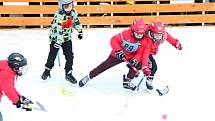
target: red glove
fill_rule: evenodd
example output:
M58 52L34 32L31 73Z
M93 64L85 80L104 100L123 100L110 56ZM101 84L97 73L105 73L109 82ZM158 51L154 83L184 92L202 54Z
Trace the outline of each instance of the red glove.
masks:
M151 70L146 66L145 65L142 69L143 73L147 75L145 76L149 76L151 74Z
M63 29L66 28L71 28L69 27L73 26L72 17L69 17L71 18L67 21L62 23L62 27Z
M181 50L182 50L182 44L177 40L175 47L176 49Z

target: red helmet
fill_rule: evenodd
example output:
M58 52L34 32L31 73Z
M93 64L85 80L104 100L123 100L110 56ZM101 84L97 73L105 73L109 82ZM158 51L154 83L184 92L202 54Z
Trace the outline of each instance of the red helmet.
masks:
M135 39L136 40L140 40L144 38L147 27L145 23L142 19L138 19L134 20L131 26L131 28L133 35Z
M166 34L165 27L163 23L159 22L153 22L150 27L149 31L149 35L154 42L161 43L165 40Z

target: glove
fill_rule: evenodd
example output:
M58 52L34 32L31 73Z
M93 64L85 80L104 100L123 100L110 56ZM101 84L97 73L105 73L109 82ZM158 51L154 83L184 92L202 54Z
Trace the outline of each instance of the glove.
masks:
M124 61L126 58L126 56L124 52L122 51L124 50L117 50L119 51L115 51L116 57L118 59L122 61Z
M135 59L131 59L129 62L129 64L139 70L141 69L140 66L141 63L139 62Z
M81 30L78 35L78 38L81 40L83 37L83 32Z
M149 76L151 74L151 70L146 66L145 65L142 69L143 73L147 75L145 76Z
M23 96L19 96L19 101L18 99L17 103L13 104L18 108L19 108L23 109L27 111L31 111L32 109L30 105L30 104L34 104L33 103L30 99L27 99L27 98Z
M177 40L175 47L176 49L181 50L182 50L182 44Z

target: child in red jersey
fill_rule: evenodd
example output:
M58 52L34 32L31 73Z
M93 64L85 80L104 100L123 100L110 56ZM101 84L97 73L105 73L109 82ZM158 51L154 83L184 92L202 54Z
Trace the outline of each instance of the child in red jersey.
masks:
M0 63L0 102L2 97L4 93L12 102L17 108L21 108L27 110L25 111L30 111L33 109L29 107L28 104L33 104L33 102L25 97L19 94L19 93L14 86L14 83L17 77L18 76L22 76L27 70L27 61L25 57L24 59L24 56L18 53L13 53L9 55L8 60L1 60ZM0 114L1 116L1 111Z
M89 72L89 74L79 81L79 86L81 87L85 85L88 81L105 71L110 68L122 62L124 62L125 59L130 61L131 63L135 63L135 65L139 65L135 60L135 58L140 59L141 57L142 48L143 50L145 45L146 44L144 40L146 29L147 31L147 27L146 25L142 19L137 19L139 20L134 20L130 28L125 30L120 33L117 34L111 38L110 43L112 50L108 58L98 66L94 69ZM136 73L133 69L129 69L129 70L128 74L123 76L123 87L127 89L135 90L136 86L131 83L131 81L134 77Z
M146 74L147 78L146 85L148 89L152 90L153 88L153 82L152 84L154 77L155 72L156 74L157 69L157 65L155 60L153 57L153 55L156 55L158 51L159 46L165 41L167 41L178 50L182 50L182 45L178 40L174 38L165 30L165 26L160 22L154 22L148 25L147 37L146 38L152 41L147 41L148 48L147 46L145 50L142 53L143 56L141 62L142 60L142 71ZM146 58L148 55L148 59Z

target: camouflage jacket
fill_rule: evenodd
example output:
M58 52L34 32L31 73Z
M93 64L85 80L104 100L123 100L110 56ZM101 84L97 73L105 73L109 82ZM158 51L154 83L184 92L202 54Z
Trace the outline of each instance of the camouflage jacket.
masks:
M71 13L67 13L59 9L55 14L50 29L49 37L50 43L53 41L60 45L65 42L67 41L71 41L72 39L72 28L76 29L78 32L82 32L82 25L80 24L80 20L75 9L72 10Z

